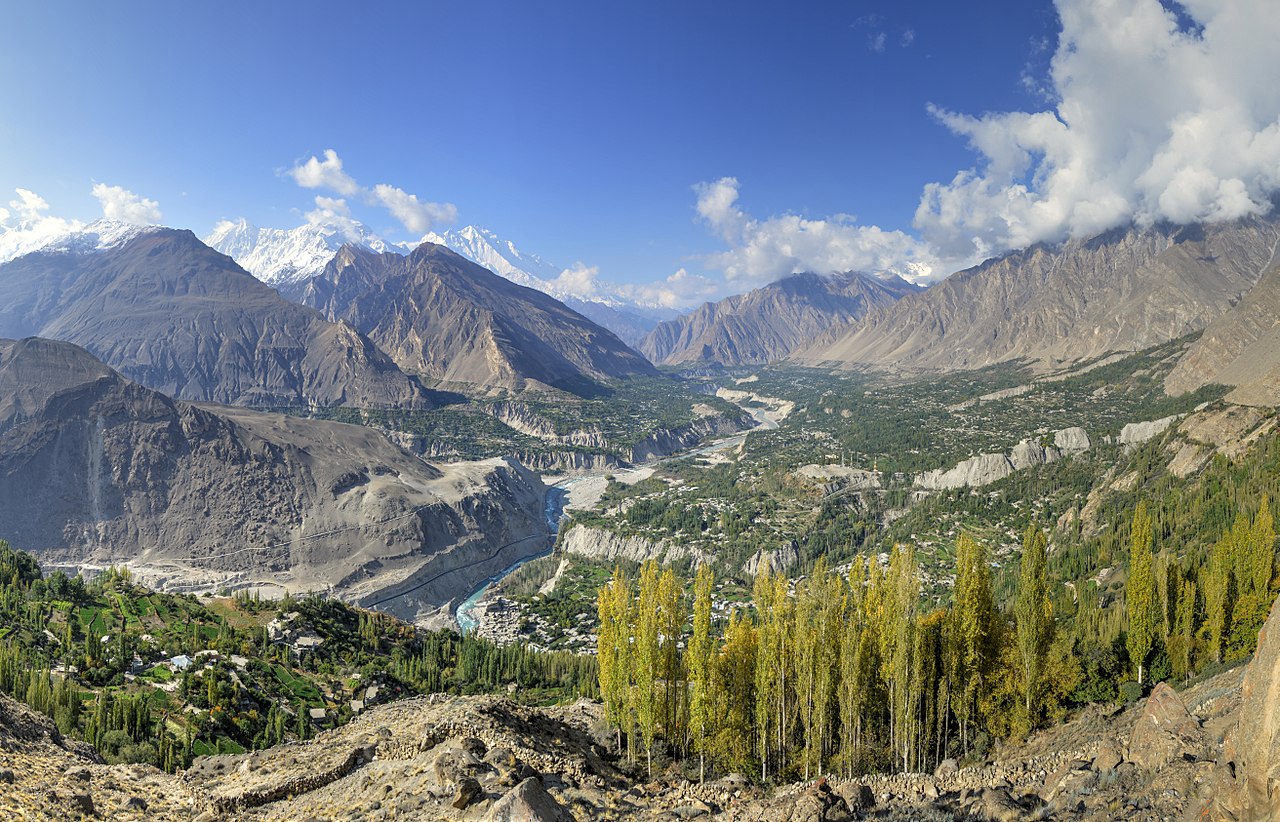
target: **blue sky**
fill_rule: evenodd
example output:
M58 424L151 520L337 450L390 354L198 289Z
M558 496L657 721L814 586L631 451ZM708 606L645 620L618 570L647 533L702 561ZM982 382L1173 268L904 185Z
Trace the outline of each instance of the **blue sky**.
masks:
M1013 115L1046 113L1133 42L1118 42L1055 79L1048 72L1062 29L1081 41L1124 16L1144 43L1185 37L1190 25L1163 29L1157 0L1120 0L1121 11L1098 12L1091 0L972 3L941 2L745 3L408 3L382 6L329 3L85 3L72 15L55 3L9 4L0 36L0 204L18 187L37 193L57 216L91 220L102 212L90 189L96 183L120 187L157 203L164 223L207 233L218 219L243 216L262 226L293 228L327 191L301 188L286 171L332 148L362 188L387 183L424 201L453 204L459 225L482 224L557 263L584 262L612 281L647 282L683 269L736 291L808 263L896 268L891 258L926 259L937 277L948 267L1017 242L1079 232L1081 226L1141 214L1142 196L1121 185L1119 203L1091 221L1078 217L1080 200L1106 204L1108 192L1073 184L1069 208L965 222L1019 184L1050 200L1055 141ZM388 210L348 195L352 215L394 240L412 237ZM832 243L864 243L869 226L904 233L860 256L831 252ZM1257 89L1244 128L1259 133L1271 124L1274 98ZM1277 12L1268 0L1238 0L1264 19L1253 25L1259 55ZM936 219L915 215L926 185L940 183ZM1213 0L1197 0L1199 26L1232 16ZM1198 103L1177 99L1149 113L1160 124ZM777 235L790 229L823 248L800 254ZM986 190L955 177L975 168ZM1238 173L1251 195L1265 183ZM1186 212L1207 215L1206 193ZM814 222L788 226L775 220L789 215ZM1239 56L1241 34L1236 26L1230 51ZM1229 172L1209 163L1215 182Z

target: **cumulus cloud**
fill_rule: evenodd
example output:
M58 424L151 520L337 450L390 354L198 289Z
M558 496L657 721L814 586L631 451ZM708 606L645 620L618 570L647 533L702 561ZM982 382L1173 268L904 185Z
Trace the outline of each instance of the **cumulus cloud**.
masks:
M156 201L138 195L119 186L110 186L100 183L95 183L91 190L92 195L99 200L106 219L143 225L158 224L162 218L162 214Z
M934 108L933 113L944 126L967 140L979 158L978 165L925 188L914 222L922 237L946 257L984 256L1038 242L1088 236L1126 223L1221 221L1269 211L1271 195L1280 187L1280 52L1273 45L1280 37L1280 5L1271 0L1187 0L1175 11L1156 0L1057 0L1062 31L1050 65L1048 91L1054 100L1053 110L967 115Z
M746 285L759 284L802 271L825 273L856 270L878 273L889 272L914 280L927 279L932 275L937 261L926 246L904 232L859 225L849 215L836 215L823 219L811 219L789 214L760 219L753 218L738 206L739 184L737 178L727 177L695 186L698 215L729 247L726 251L712 255L706 262L711 267L722 271L728 281Z
M0 263L42 247L55 238L84 227L80 221L61 218L48 214L50 206L41 196L28 189L16 188L16 198L8 202L9 208L0 208Z
M359 242L365 237L362 227L352 216L346 200L341 198L331 198L318 194L314 199L316 208L304 214L309 224L333 227L346 239L353 242Z
M620 292L626 297L640 304L658 306L671 309L680 309L723 296L724 285L716 280L700 275L691 273L682 267L663 280L645 284L620 286Z
M557 290L585 300L599 299L602 294L598 266L589 266L579 260L570 268L563 269L559 275L550 281L551 285Z
M343 169L343 161L334 149L325 149L323 159L313 156L285 172L302 188L330 190L346 197L357 197L365 203L383 207L410 232L420 236L438 224L449 224L457 220L457 208L452 203L438 203L420 200L417 196L393 185L382 183L366 189ZM306 214L309 221L315 222L319 220L336 227L349 229L355 222L345 199L317 196L317 209Z
M313 155L303 163L296 165L286 173L300 186L304 188L332 190L346 196L354 195L361 189L353 178L344 171L342 161L334 149L325 149L323 160Z
M372 199L386 208L408 231L420 235L430 230L432 226L438 223L450 224L457 219L457 210L453 204L421 201L414 195L388 184L377 184L372 190Z

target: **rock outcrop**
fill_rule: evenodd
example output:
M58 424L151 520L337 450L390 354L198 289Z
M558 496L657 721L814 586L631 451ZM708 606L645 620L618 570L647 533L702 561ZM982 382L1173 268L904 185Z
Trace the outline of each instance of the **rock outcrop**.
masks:
M603 529L577 524L563 534L559 548L565 553L605 562L621 560L642 563L651 559L667 564L688 560L697 565L711 560L700 548L637 536L625 536Z
M1204 744L1204 736L1199 724L1192 718L1181 698L1167 683L1160 682L1153 690L1147 700L1145 708L1131 733L1127 759L1145 770L1156 770L1183 756L1198 757Z
M1175 415L1151 421L1146 421L1127 423L1122 429L1117 439L1118 444L1126 446L1135 446L1143 443L1161 434L1174 424L1180 418Z
M290 302L187 231L155 229L116 247L90 253L43 251L27 255L0 266L0 337L39 336L78 344L132 380L180 399L265 407L349 405L363 407L428 407L427 393L371 341L349 324L325 321L317 312Z
M664 457L695 446L707 440L731 436L749 428L754 424L750 416L744 413L736 415L725 415L705 416L673 428L658 428L630 448L629 462L639 464Z
M412 618L437 610L517 559L545 550L544 487L537 477L514 461L498 459L438 468L401 449L370 428L224 407L203 407L173 400L122 378L85 351L69 344L37 339L0 342L0 517L7 540L35 553L48 565L127 565L152 586L189 591L253 585L296 591L323 589Z
M1071 427L1055 432L1054 441L1054 447L1062 454L1071 454L1086 451L1091 448L1091 442L1085 429L1078 427Z
M1200 813L1201 819L1237 822L1258 822L1280 819L1280 597L1273 604L1269 617L1260 632L1258 647L1244 677L1241 703L1236 722L1229 729L1210 798Z
M925 490L947 490L965 487L979 487L1001 480L1013 473L1015 467L1005 454L981 454L959 463L951 469L937 469L919 474L914 481L915 486Z
M779 548L771 550L759 549L744 563L742 569L744 574L753 577L760 573L762 569L766 569L772 574L784 572L797 562L799 558L796 544L791 541Z

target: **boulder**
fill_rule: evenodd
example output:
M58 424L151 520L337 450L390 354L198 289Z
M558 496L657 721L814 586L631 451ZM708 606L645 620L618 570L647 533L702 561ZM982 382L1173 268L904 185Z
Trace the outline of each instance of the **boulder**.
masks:
M845 783L836 788L836 793L843 798L849 810L856 813L869 810L875 806L876 802L874 793L868 785L857 783Z
M1111 740L1104 740L1099 746L1098 751L1093 760L1092 767L1096 772L1103 773L1115 770L1123 761L1123 757L1118 746Z
M1229 731L1218 773L1208 801L1199 814L1199 819L1244 822L1280 819L1280 705L1280 597L1273 604L1269 618L1260 632L1257 650L1245 673L1237 725Z
M999 788L989 788L983 792L979 806L983 817L994 822L1018 822L1024 818L1026 814L1023 808L1011 798L1007 790Z
M1142 714L1137 721L1130 738L1128 759L1144 770L1155 770L1184 755L1198 756L1204 746L1204 734L1196 720L1191 717L1178 693L1166 683L1162 682L1155 687Z
M530 777L519 783L495 803L484 818L488 822L574 822L573 816L548 793L537 778Z
M934 774L935 778L940 780L955 777L959 771L958 765L955 759L949 758L942 761L935 770Z
M477 797L482 796L484 792L478 780L472 777L463 777L459 782L451 804L453 808L461 810L469 806Z
M840 822L850 819L849 809L843 798L833 791L825 778L820 778L812 786L797 797L789 818L793 822Z

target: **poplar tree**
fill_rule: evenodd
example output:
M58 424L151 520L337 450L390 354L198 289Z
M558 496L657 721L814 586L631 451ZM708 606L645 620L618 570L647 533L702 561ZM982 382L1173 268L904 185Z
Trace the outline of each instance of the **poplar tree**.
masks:
M700 763L700 782L705 782L706 762L709 736L714 735L712 710L712 642L711 635L712 591L714 583L714 574L708 564L699 566L695 580L692 633L688 644L686 666L691 686L689 724L694 749L698 752Z
M1152 523L1144 502L1139 502L1135 511L1131 533L1131 545L1129 575L1126 585L1125 598L1129 621L1129 629L1126 639L1126 645L1132 662L1136 665L1139 685L1143 683L1144 666L1153 644L1155 634L1154 611L1154 585L1152 547Z
M778 635L777 612L774 599L774 584L768 568L764 566L756 576L753 587L753 601L758 621L758 646L756 659L754 696L755 700L755 724L759 745L758 750L761 766L761 780L767 780L773 727L780 719L777 715L777 692L779 688L779 657L781 640Z
M1229 622L1230 599L1229 594L1231 572L1229 566L1229 537L1223 537L1214 547L1210 555L1209 564L1203 576L1203 591L1205 610L1205 621L1209 637L1210 652L1215 663L1222 662L1223 642Z
M657 682L661 666L659 642L661 622L658 566L656 560L648 560L641 567L636 615L633 671L634 675L633 689L637 723L645 746L648 771L652 777L652 751L658 727L660 702L657 690Z
M1052 638L1053 620L1047 580L1047 539L1037 525L1031 524L1024 537L1018 591L1015 608L1017 644L1022 665L1025 707L1029 722L1035 726L1035 700L1044 668L1045 658Z
M1171 643L1171 665L1175 676L1189 678L1191 671L1191 660L1192 656L1196 591L1195 582L1185 578L1181 583L1178 593L1173 637Z
M679 648L679 643L686 619L682 588L671 568L663 569L659 579L659 596L661 645L660 656L660 676L664 683L662 716L664 736L670 745L683 737L682 723L687 689L684 684Z
M630 727L630 658L631 621L630 616L632 599L631 584L619 565L610 583L600 590L598 596L598 611L600 624L597 639L599 678L602 699L605 705L607 718L618 729L617 750L621 753L621 737L623 726Z
M978 698L995 657L992 647L995 613L990 581L990 571L985 548L966 534L961 534L956 545L957 565L950 635L953 648L947 656L957 694L953 703L961 728L962 745L967 753L969 726L976 717Z

